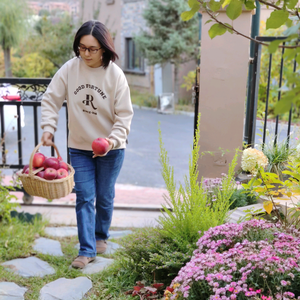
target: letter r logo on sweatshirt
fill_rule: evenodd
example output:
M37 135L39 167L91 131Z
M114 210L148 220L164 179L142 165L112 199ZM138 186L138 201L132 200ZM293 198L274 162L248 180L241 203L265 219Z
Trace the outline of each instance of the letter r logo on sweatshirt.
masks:
M94 110L98 109L95 107L94 108L93 101L93 96L91 95L86 94L86 99L82 101L86 106L87 106L91 105Z

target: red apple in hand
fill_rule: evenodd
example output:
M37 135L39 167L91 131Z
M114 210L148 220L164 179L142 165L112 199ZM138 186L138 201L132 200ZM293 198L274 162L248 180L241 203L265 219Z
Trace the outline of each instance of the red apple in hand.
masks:
M39 153L35 153L33 158L33 162L32 163L33 167L38 168L42 167L44 162L46 158L44 155L45 154Z
M44 169L51 168L52 168L56 170L58 170L60 168L59 164L59 160L57 158L53 157L50 157L46 159L43 164Z
M61 168L57 170L57 178L55 179L59 179L67 177L69 175L67 170L63 169L65 168Z
M110 145L108 141L106 139L102 138L98 138L94 140L92 144L92 148L95 155L104 155L109 149Z
M48 167L50 168L45 169L44 174L44 179L49 180L51 180L56 179L57 175L57 170L53 168Z
M66 169L64 170L68 171L68 167L67 163L63 162L64 161L59 161L59 169Z

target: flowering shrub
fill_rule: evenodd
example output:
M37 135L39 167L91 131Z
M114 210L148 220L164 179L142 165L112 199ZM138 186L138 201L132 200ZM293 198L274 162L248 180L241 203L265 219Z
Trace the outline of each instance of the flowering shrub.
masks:
M248 299L300 299L300 247L300 231L294 228L290 228L284 231L280 224L267 223L263 220L252 220L238 224L225 224L209 229L197 242L198 249L194 251L191 261L179 271L178 276L174 279L165 295L165 300L174 299L235 299L239 300Z
M256 175L260 167L265 168L268 164L268 159L262 151L252 148L248 148L244 150L243 151L241 165L243 171L248 172L249 172L254 175Z
M239 181L231 181L231 187L233 191L229 201L230 204L229 209L231 210L237 207L241 207L253 204L257 202L257 197L249 192L243 188L242 189ZM227 179L227 175L223 173L221 178L207 178L203 180L203 186L204 190L207 194L207 204L213 207L213 203L218 199L219 194L222 194L223 186L223 179Z

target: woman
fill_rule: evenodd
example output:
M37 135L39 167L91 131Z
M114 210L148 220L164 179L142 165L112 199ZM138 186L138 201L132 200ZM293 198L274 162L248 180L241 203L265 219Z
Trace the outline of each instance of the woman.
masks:
M54 76L45 93L42 100L42 111L41 126L43 130L42 141L44 146L51 146L54 133L57 129L58 113L65 99L67 100L69 133L68 142L71 163L76 172L74 176L76 195L76 210L78 233L80 248L78 257L71 263L74 268L83 268L96 257L97 253L104 253L107 246L106 241L109 237L109 229L112 218L116 181L123 163L127 137L129 133L133 112L128 84L124 73L114 62L118 57L115 51L112 38L106 27L98 21L88 21L81 26L75 36L73 47L76 56L64 64ZM109 143L109 150L102 156L94 154L91 147L93 140L99 137L106 138Z

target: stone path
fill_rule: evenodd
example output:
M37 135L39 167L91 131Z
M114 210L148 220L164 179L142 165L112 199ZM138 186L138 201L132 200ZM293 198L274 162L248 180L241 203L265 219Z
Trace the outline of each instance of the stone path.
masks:
M40 290L39 300L79 300L83 299L85 295L92 287L92 282L87 276L81 276L73 279L61 278L48 283ZM43 277L51 274L55 274L55 269L48 263L36 257L30 257L26 258L21 258L8 261L1 264L3 266L9 271L26 278L31 277ZM42 238L40 237L35 240L33 247L34 250L40 253L56 256L62 256L64 255L61 249L61 245L59 241L49 238ZM0 282L0 300L23 300L28 289L18 285L13 282ZM90 263L81 271L83 275L87 275L100 272L115 260L98 256L97 257L94 262ZM53 237L64 237L77 235L77 227L47 227L45 231L48 236ZM110 238L118 239L132 232L129 230L122 231L110 231ZM105 254L112 254L121 246L117 243L108 241L108 246ZM79 249L79 243L74 247Z

